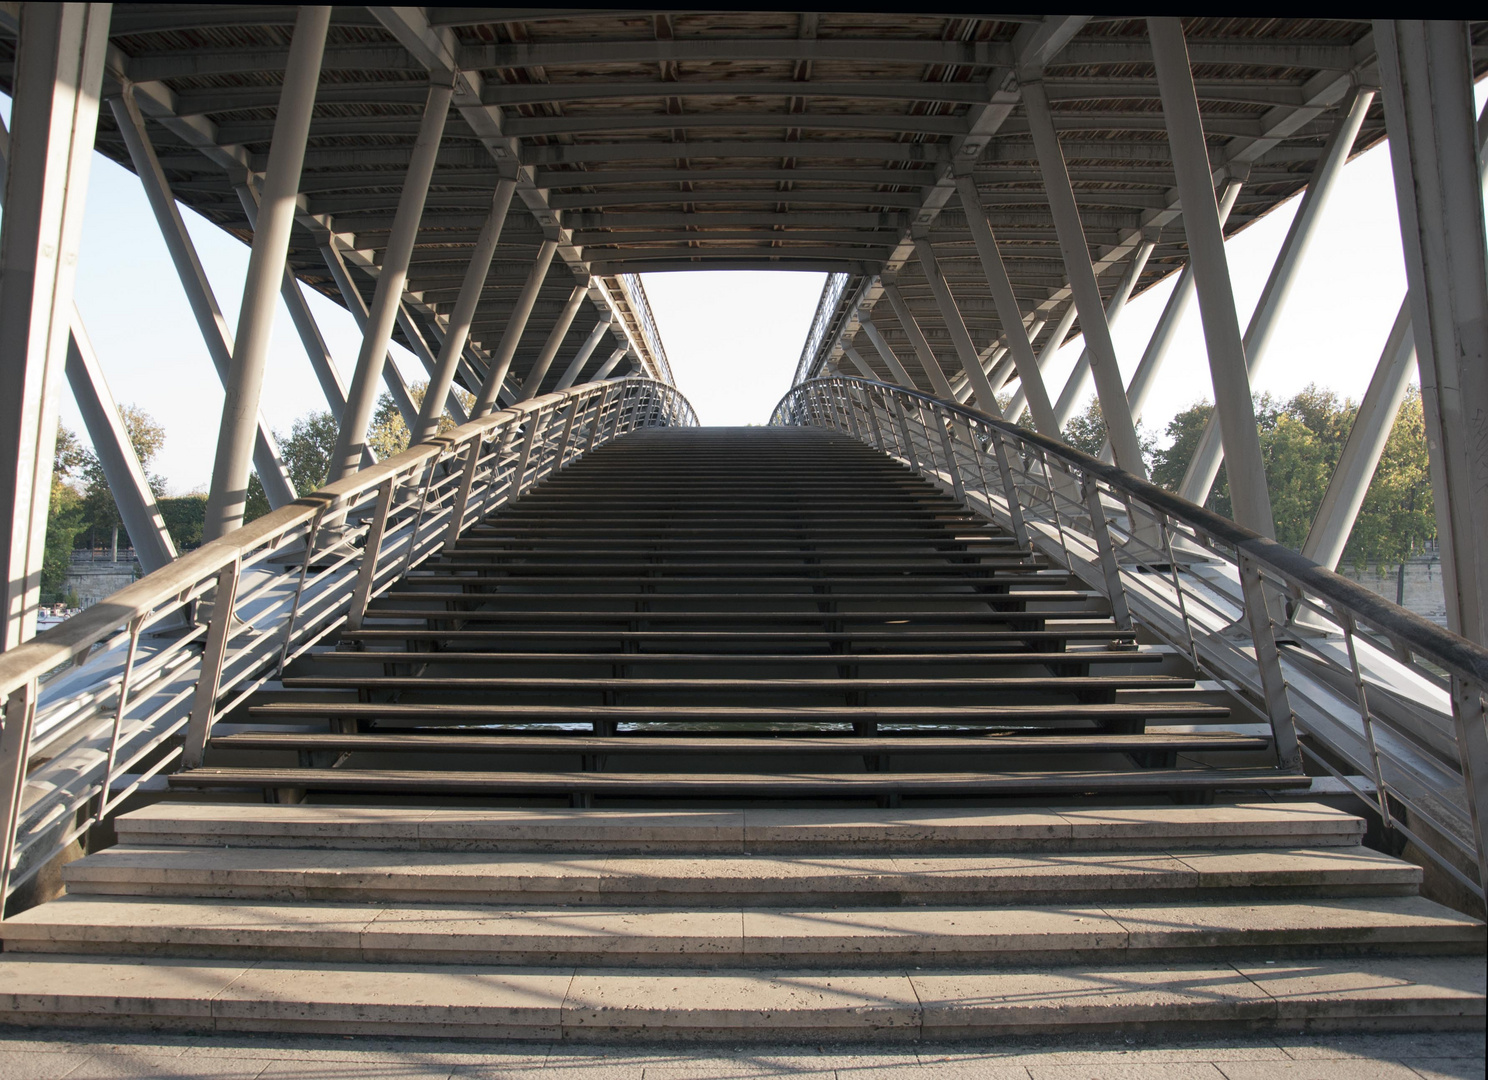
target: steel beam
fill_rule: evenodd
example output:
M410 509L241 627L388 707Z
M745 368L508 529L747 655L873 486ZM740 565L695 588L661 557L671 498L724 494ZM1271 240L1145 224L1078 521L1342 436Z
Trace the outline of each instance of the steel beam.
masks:
M1041 372L1062 346L1078 314L1077 306L1071 301L1067 305L1038 358L1038 366ZM1013 393L1004 417L1011 422L1017 422L1027 406L1027 396L1024 387L1020 385Z
M334 236L329 236L320 248L323 259L342 296L344 303L365 339L369 324L369 313L366 303L352 280L338 241ZM385 351L381 377L401 417L410 429L417 420L419 410L407 386L390 353Z
M1036 81L1023 84L1024 103L1049 198L1049 202L1086 345L1091 354L1097 392L1118 466L1135 476L1146 477L1140 446L1125 398L1125 389L1078 209L1042 85Z
M1464 22L1377 21L1375 31L1421 385L1449 629L1480 644L1488 642L1488 503L1488 456L1482 449L1488 442L1488 240L1473 107L1473 74L1470 27Z
M598 370L591 381L599 381L607 378L629 351L628 346L620 346L615 349L607 360Z
M1370 90L1355 90L1349 109L1338 122L1310 179L1250 320L1243 340L1248 378L1253 386L1261 371L1275 327L1338 178L1343 169L1375 94ZM1206 501L1217 476L1222 456L1217 412L1210 415L1180 487L1180 495L1200 505Z
M875 381L881 381L880 377L864 359L858 351L849 344L843 344L843 353L864 378Z
M145 573L156 571L176 559L177 551L158 508L154 494L121 417L78 312L73 309L65 372L74 398L137 557Z
M330 14L329 7L302 7L297 18L275 121L275 135L264 180L263 200L252 246L225 397L203 532L206 541L218 538L241 526L246 502L249 467L256 433L260 397L277 303L277 287L283 275L296 206L297 190Z
M1040 371L1024 319L994 235L987 221L974 180L970 175L962 174L956 177L956 186L999 319L1004 329L1003 337L1011 354L1032 412L1036 428L1042 433L1057 438L1059 430Z
M491 411L504 384L521 338L558 247L558 242L545 239L538 252L537 257L530 268L522 290L509 313L501 341L491 359L491 363L471 411L472 418L482 417Z
M606 311L584 342L555 386L555 392L567 389L576 382L584 366L612 325L612 319Z
M907 389L918 390L916 384L874 323L860 314L858 320L860 329L865 333L893 375L894 379Z
M6 182L7 203L0 232L0 516L0 606L5 622L0 632L0 652L34 636L51 488L61 378L66 364L76 267L97 116L110 13L108 4L38 4L22 7L12 87L12 135Z
M407 278L409 265L453 93L451 84L436 81L431 84L402 189L393 228L383 256L352 381L348 391L347 404L328 471L328 481L334 482L357 470L376 401L378 384L388 359L388 349ZM407 423L411 429L418 421L417 413Z
M1188 240L1221 432L1227 461L1234 521L1267 537L1274 537L1274 524L1240 332L1202 123L1181 23L1177 18L1154 18L1148 24L1182 204L1184 228ZM1120 462L1121 450L1113 439L1116 461ZM1122 406L1127 405L1123 387Z
M884 283L884 296L888 299L903 332L913 348L920 366L930 381L935 395L947 400L953 399L953 391L938 359L913 314L904 300L901 292L896 283Z
M417 422L411 432L414 444L425 442L435 434L451 388L457 365L467 341L477 307L480 303L490 268L505 222L516 184L514 180L501 180L493 192L491 208L470 256L458 297L445 330L445 336L435 370L431 377Z
M1092 375L1090 350L1088 345L1082 350L1054 408L1055 418L1060 430L1068 423L1088 389ZM1132 253L1126 272L1105 309L1106 322L1109 327L1118 319L1137 284L1155 245L1151 240L1142 243Z
M941 315L942 323L948 334L962 366L962 371L981 411L1000 418L1001 412L975 346L971 339L954 297L936 259L934 251L928 239L922 236L915 239L915 246L920 258L922 270L929 285ZM954 399L954 391L947 382L947 398Z
M569 298L559 315L544 344L524 380L522 391L517 397L517 401L526 401L536 396L547 373L583 302L588 296L588 284L575 284Z

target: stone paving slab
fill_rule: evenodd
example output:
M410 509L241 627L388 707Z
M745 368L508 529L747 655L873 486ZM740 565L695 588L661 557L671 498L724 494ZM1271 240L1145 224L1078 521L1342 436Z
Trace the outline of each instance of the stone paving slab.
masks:
M1473 1080L1482 1076L1486 1041L1482 1032L1434 1033L1408 1032L1274 1038L1241 1035L1226 1039L1159 1040L1117 1036L947 1044L902 1048L863 1044L788 1044L744 1050L670 1044L602 1047L469 1041L454 1044L430 1039L234 1034L172 1036L51 1029L33 1032L0 1031L0 1080L151 1080L180 1077L327 1080L761 1080L778 1077L805 1080L1191 1080Z

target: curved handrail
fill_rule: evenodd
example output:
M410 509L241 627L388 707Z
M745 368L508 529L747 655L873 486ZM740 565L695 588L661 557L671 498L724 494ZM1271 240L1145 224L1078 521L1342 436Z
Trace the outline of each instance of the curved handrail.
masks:
M842 382L858 384L918 400L950 415L997 429L1058 458L1086 474L1096 476L1112 488L1132 495L1174 518L1236 547L1262 564L1305 586L1327 602L1339 605L1399 643L1449 669L1456 669L1475 680L1488 684L1488 649L1449 631L1317 563L1294 550L1061 441L954 402L892 384L850 376L831 376L807 381L785 393L772 414L771 423L778 423L787 402L815 384Z
M78 657L115 632L130 619L147 614L176 597L184 587L213 574L248 553L262 547L356 495L375 488L390 477L403 475L464 445L474 438L516 419L589 392L600 384L587 384L524 401L473 420L304 496L182 556L50 629L0 655L0 702L28 681ZM686 408L686 418L697 424L691 405L674 388L654 380L633 377L611 383L643 384L670 391Z
M691 404L671 385L641 377L597 382L542 396L478 418L306 496L186 555L0 657L0 700L5 712L0 737L0 897L6 897L70 842L116 810L140 786L179 763L198 764L213 724L342 626L359 626L369 602L410 569L457 541L465 528L599 445L641 428L697 424Z
M1107 597L1119 625L1130 626L1134 616L1271 728L1278 766L1298 769L1306 757L1377 808L1384 825L1400 830L1452 877L1481 899L1488 890L1488 856L1482 815L1488 811L1488 649L1451 633L1270 539L1059 441L949 400L873 380L837 375L803 382L785 394L771 422L820 426L850 435L899 458L985 516L998 521Z

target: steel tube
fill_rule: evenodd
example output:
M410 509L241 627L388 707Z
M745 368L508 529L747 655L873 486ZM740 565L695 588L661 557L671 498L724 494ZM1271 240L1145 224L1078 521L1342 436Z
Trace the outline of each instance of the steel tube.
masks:
M559 380L555 388L555 392L566 390L576 382L588 360L612 325L612 315L606 311L592 330Z
M494 406L506 380L513 358L557 249L556 240L545 239L531 268L522 290L509 314L500 344L491 359L491 363L471 411L472 418L478 418L490 412Z
M204 527L204 540L211 541L242 526L259 403L278 297L297 202L298 188L331 8L327 7L301 7L296 20L265 175L259 227L255 230L225 398Z
M1076 407L1087 391L1092 379L1091 354L1088 344L1080 354L1054 408L1055 419L1061 431L1074 414ZM1124 309L1155 246L1153 242L1145 241L1135 249L1129 259L1126 272L1105 309L1107 326L1113 325Z
M533 365L526 376L522 391L518 396L517 401L525 401L537 396L542 382L588 293L588 284L576 284Z

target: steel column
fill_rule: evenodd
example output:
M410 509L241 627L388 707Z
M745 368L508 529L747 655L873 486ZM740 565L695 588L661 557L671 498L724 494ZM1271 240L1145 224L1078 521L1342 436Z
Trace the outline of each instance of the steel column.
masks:
M1274 524L1240 332L1200 114L1181 23L1177 18L1149 19L1156 71L1183 210L1183 221L1190 252L1224 447L1235 521L1267 537L1274 536Z
M859 326L867 336L898 382L907 389L914 390L918 388L909 374L873 322L859 313Z
M234 341L186 227L167 179L150 142L132 87L126 87L122 96L109 99L114 116L206 346L208 354L225 386L230 370ZM262 416L258 415L252 462L272 509L286 504L297 497L272 431Z
M445 329L445 335L435 370L431 376L417 422L411 432L413 444L425 442L437 431L439 420L448 399L458 363L469 337L469 333L504 225L516 184L514 180L501 180L493 193L491 207L472 251L455 305Z
M167 565L177 557L177 551L156 504L155 497L118 410L80 318L74 306L66 363L66 376L126 530L146 574Z
M1090 353L1099 398L1118 466L1139 477L1146 475L1138 439L1126 403L1125 390L1078 208L1041 81L1023 83L1022 95L1070 287L1078 310L1086 347Z
M73 308L72 297L110 15L108 4L29 4L21 8L18 47L12 80L14 128L6 176L7 204L0 233L0 515L6 515L0 534L0 601L5 621L0 637L0 652L34 636L58 419L59 396ZM24 777L24 748L18 769Z
M431 84L374 291L355 371L349 388L347 404L328 471L328 480L333 483L357 470L368 428L376 402L377 392L407 278L410 263L452 96L452 85ZM409 426L418 422L416 413Z
M1003 335L1015 366L1038 432L1058 438L1059 429L1038 365L1027 328L993 232L990 227L972 175L961 175L956 177L956 187L1003 330Z
M988 378L981 365L981 359L969 333L928 239L922 236L915 238L914 245L924 273L941 315L943 324L950 336L962 367L962 371L982 412L1000 418L1001 412ZM947 381L945 397L954 401L954 392Z
M343 298L343 302L365 337L369 316L366 304L352 280L336 239L331 235L320 248L323 259ZM418 407L413 401L408 388L389 351L385 355L382 371L382 379L401 417L410 428L417 421Z
M1150 337L1141 359L1127 389L1128 402L1135 421L1140 421L1157 375L1165 360L1175 331L1185 315L1194 292L1193 265L1185 263L1172 293ZM1243 185L1241 181L1232 179L1226 184L1219 202L1218 215L1221 226L1226 222Z
M525 401L537 396L542 382L588 293L588 284L576 284L533 365L526 376L521 393L517 397L517 401Z
M1329 569L1336 568L1365 497L1415 368L1416 352L1408 298L1403 301L1317 513L1302 548L1303 554Z
M598 370L591 381L599 381L608 377L613 370L628 353L628 346L621 345L614 350L609 358Z
M1055 417L1060 429L1070 421L1080 400L1086 393L1092 376L1089 344L1082 350L1054 408ZM1155 246L1153 241L1144 241L1133 252L1129 259L1126 272L1105 309L1106 324L1112 326L1123 311Z
M1273 331L1337 179L1341 172L1375 94L1369 90L1356 90L1349 109L1335 127L1314 170L1243 337L1248 377L1252 384L1261 371ZM1221 459L1217 412L1209 418L1179 490L1181 495L1200 505L1206 501L1217 476Z
M257 426L258 408L277 303L297 204L298 188L330 13L330 7L300 7L292 37L268 161L258 227L254 235L226 391L204 526L204 540L215 539L241 526L246 500L248 475Z
M612 315L606 311L584 342L555 387L555 392L567 389L575 383L587 362L612 324Z
M482 417L491 411L505 382L514 356L558 246L555 240L545 239L540 248L523 287L508 317L500 344L491 359L491 363L471 411L472 418Z
M1076 306L1072 300L1066 307L1038 358L1038 366L1041 372L1048 364L1053 355L1059 351L1078 313ZM1008 421L1016 423L1027 407L1027 398L1024 388L1020 385L1013 393L1005 417Z
M899 323L915 352L922 369L930 380L936 396L949 400L953 398L953 392L946 376L912 312L908 308L896 283L885 283L884 294L889 301Z
M1376 21L1375 27L1386 119L1403 243L1438 526L1449 629L1481 644L1488 640L1488 501L1488 456L1481 450L1488 440L1488 240L1473 110L1473 75L1469 26L1462 22Z

